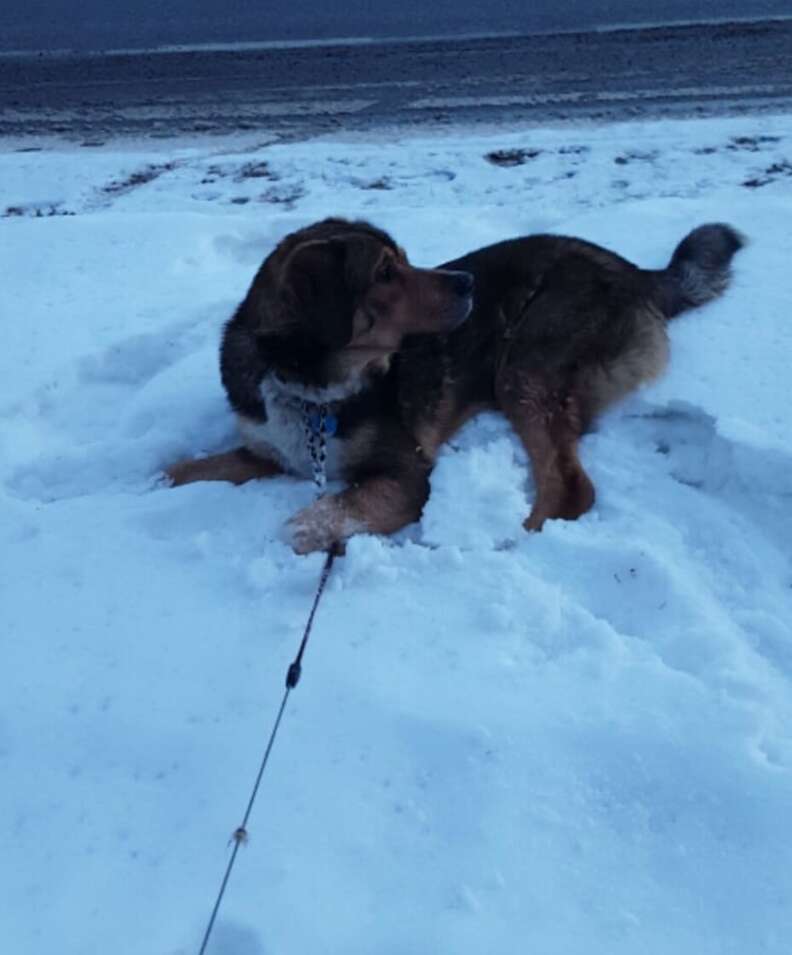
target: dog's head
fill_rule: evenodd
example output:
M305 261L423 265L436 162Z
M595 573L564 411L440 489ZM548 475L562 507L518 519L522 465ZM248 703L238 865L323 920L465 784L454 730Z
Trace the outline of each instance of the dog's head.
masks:
M449 333L466 319L472 307L473 277L465 272L411 267L403 250L384 232L364 222L328 219L288 236L267 259L255 279L248 298L256 313L257 329L262 356L280 382L296 389L331 389L340 395L360 387L368 375L386 370L392 355L398 350L405 336Z

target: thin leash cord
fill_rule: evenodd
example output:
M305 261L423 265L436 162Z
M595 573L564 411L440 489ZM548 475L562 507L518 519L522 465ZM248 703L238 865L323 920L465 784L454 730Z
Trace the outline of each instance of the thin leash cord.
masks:
M286 678L286 687L256 778L241 824L232 835L233 847L209 921L199 951L199 955L204 955L213 929L238 852L239 848L247 839L247 824L255 802L263 775L292 689L297 686L301 675L303 657L311 631L315 615L338 551L334 546L327 553L311 609L297 655L289 667Z

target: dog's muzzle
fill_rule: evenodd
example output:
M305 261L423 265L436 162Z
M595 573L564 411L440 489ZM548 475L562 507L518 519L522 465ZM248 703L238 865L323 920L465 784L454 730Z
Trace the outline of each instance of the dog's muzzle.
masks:
M463 271L450 271L446 273L451 279L453 289L459 296L471 296L475 282L474 277L471 273Z
M474 277L471 273L464 271L449 271L445 273L449 278L452 290L462 300L454 310L456 313L450 330L455 329L467 320L473 308L473 291L475 282Z

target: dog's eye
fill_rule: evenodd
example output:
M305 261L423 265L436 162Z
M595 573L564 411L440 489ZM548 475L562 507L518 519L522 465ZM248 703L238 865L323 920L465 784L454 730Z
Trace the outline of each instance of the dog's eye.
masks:
M378 267L375 278L379 282L388 282L392 281L395 275L395 271L392 260L386 259Z

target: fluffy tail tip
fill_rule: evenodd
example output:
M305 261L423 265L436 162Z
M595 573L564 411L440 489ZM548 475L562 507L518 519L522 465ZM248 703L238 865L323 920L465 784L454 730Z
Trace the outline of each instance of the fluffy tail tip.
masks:
M736 252L745 245L747 241L744 235L730 225L723 223L709 223L700 226L693 230L679 243L671 259L670 267L692 261L700 268L708 270L718 270L727 266Z
M725 290L731 277L730 264L735 253L746 244L746 237L727 223L710 223L697 227L681 241L674 252L666 273L673 279L677 293L673 314L705 303L719 296Z

